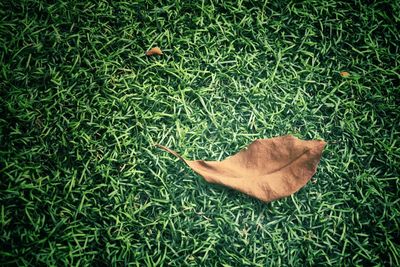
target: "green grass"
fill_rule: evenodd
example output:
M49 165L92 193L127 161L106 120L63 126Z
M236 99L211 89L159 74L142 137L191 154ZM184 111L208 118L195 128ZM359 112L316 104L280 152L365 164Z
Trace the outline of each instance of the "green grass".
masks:
M400 89L399 44L400 2L396 0L378 1L237 1L143 1L71 1L8 0L0 2L0 180L0 260L1 264L73 266L98 265L123 266L129 263L139 266L167 265L214 266L294 266L314 265L369 266L400 266L400 176ZM293 196L266 204L229 189L208 184L176 159L153 146L158 143L171 147L190 159L220 160L244 147L256 138L267 138L291 133L302 139L325 139L328 143L317 173L311 182ZM164 56L147 58L143 53L156 44L164 50ZM351 77L343 78L338 74L347 70Z

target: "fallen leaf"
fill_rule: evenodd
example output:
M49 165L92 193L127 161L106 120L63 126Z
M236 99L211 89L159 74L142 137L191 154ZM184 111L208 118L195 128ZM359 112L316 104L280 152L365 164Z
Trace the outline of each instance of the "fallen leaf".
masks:
M145 53L148 56L157 55L161 55L163 54L161 49L158 47L154 47L152 48Z
M341 71L343 72L340 72L340 75L343 77L349 77L350 75L350 73L345 71Z
M186 160L176 152L162 145L157 146L176 156L202 177L209 183L220 184L242 192L266 202L289 196L297 191L306 184L315 173L324 149L326 142L316 140L304 141L290 135L266 139L258 139L253 142L246 148L222 161Z

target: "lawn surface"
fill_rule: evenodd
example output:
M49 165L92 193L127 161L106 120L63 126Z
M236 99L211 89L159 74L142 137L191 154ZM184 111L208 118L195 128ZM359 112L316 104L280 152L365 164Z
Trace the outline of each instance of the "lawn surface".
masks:
M0 3L0 197L0 264L75 266L96 265L123 266L129 263L139 266L167 265L218 266L268 266L341 265L345 266L400 265L400 132L399 1L250 1L109 1L73 1L5 0ZM155 143L165 144L190 159L220 160L236 152L257 138L268 138L290 133L302 139L325 139L328 143L317 173L305 187L290 197L266 204L235 191L207 183L175 158L155 147ZM158 45L164 52L163 56L145 57L144 51ZM351 76L341 77L341 71L348 71Z

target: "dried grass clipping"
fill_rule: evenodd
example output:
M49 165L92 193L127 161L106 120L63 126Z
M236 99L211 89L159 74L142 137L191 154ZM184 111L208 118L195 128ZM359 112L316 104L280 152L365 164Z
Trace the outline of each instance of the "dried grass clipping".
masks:
M176 152L168 148L161 145L156 145L179 158L209 183L220 184L239 191L266 202L289 196L296 192L306 184L315 173L323 152L326 142L317 140L304 141L290 135L266 139L259 139L254 141L246 148L222 161L186 160Z

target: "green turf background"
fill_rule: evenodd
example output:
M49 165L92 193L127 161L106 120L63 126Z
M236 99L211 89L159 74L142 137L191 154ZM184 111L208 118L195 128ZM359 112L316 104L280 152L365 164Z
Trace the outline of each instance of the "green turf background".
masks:
M72 1L6 0L0 2L0 194L0 264L75 266L95 265L124 266L186 265L197 266L294 266L317 265L367 266L400 265L400 186L399 177L400 155L400 70L399 65L400 1L232 1ZM302 139L325 139L328 143L317 173L309 184L291 197L266 204L229 189L208 184L177 160L152 145L158 143L171 147L191 159L220 160L244 147L256 138L267 138L290 133ZM146 57L143 53L157 44L164 50L164 56ZM347 78L339 76L340 71L350 72Z

